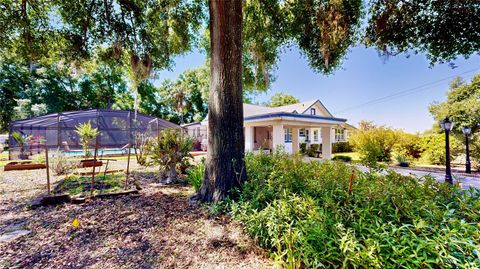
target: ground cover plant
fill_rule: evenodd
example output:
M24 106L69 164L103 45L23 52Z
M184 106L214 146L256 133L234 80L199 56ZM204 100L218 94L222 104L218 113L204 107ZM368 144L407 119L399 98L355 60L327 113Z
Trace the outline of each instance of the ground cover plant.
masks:
M240 191L236 191L235 201L230 201L228 207L233 217L241 222L248 233L263 247L269 250L275 260L287 268L308 268L331 267L354 268L478 268L480 264L480 195L476 190L461 191L458 187L436 182L428 176L420 180L390 172L385 174L375 173L361 173L357 171L350 188L351 166L338 162L305 162L299 157L289 157L283 154L267 155L259 154L246 156L248 179Z
M83 176L71 175L68 176L56 186L53 192L56 194L68 194L73 196L80 195L90 195L91 181L91 176ZM125 175L122 174L106 175L105 176L100 174L95 178L94 187L94 194L112 193L118 191L123 190L124 185Z

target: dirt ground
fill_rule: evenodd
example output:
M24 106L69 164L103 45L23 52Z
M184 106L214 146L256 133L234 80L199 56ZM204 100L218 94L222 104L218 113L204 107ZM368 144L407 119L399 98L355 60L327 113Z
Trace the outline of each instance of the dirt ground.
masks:
M143 187L140 194L106 199L95 199L81 205L67 204L56 206L42 207L35 210L28 209L28 205L31 200L45 192L45 170L38 170L22 172L0 172L0 235L18 228L31 232L10 242L0 242L0 268L188 268L261 268L272 267L264 252L256 246L242 231L241 227L226 216L212 217L204 209L190 206L187 197L193 193L191 186L179 185L163 186L155 182L156 177L148 171L140 171L134 164L134 170L138 171L135 176ZM75 218L79 220L79 226L72 225ZM53 177L52 182L58 182L62 177ZM122 167L122 161L118 161L116 166Z

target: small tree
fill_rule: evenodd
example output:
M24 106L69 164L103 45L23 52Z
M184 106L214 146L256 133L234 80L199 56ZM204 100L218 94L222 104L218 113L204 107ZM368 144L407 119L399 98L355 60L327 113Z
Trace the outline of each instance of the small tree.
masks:
M89 154L89 153L88 149L91 142L98 134L98 130L97 128L93 128L90 121L87 122L82 124L77 125L75 129L75 131L80 137L80 143L85 153L85 157L86 159Z
M164 129L158 139L152 139L149 148L149 153L151 160L151 164L160 166L160 170L161 176L165 171L168 174L166 182L169 183L177 179L176 165L182 162L186 158L191 157L190 152L192 149L192 139L186 135L179 129Z

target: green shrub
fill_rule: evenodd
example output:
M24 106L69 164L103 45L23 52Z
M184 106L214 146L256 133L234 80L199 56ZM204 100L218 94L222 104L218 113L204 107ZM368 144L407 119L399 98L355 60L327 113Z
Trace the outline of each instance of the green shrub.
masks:
M307 144L305 143L300 143L299 148L300 146L300 153L305 154L307 151Z
M311 144L307 151L308 152L306 152L309 157L315 157L317 156L317 152L319 149L320 148L318 144Z
M397 154L395 157L396 160L398 165L403 167L407 167L409 166L409 162L406 156L401 154Z
M333 160L337 160L346 162L350 162L352 161L352 157L344 155L339 155L335 156L331 159Z
M352 145L348 142L335 142L337 143L332 143L332 153L336 153L351 152L353 151L353 149Z
M361 160L367 165L372 166L376 166L378 162L389 162L394 148L398 140L398 134L395 130L381 126L377 126L364 130L358 130L350 136L350 141L354 147L357 152L359 152Z
M427 135L421 138L421 147L423 151L421 159L424 162L431 164L445 164L446 160L445 141L445 134L434 134L430 135ZM450 152L452 160L455 159L462 150L461 144L454 136L450 136Z
M285 268L317 268L321 267L338 268L478 268L480 264L480 197L478 190L460 191L458 187L436 182L430 177L425 177L420 180L390 172L386 174L356 172L351 193L347 191L352 168L342 163L325 161L307 163L298 156L289 157L281 153L276 153L272 156L262 154L246 156L248 179L238 192L236 201L230 203L230 211L233 217L244 225L246 231L263 247L269 250L275 259Z
M206 159L202 158L201 162L196 165L192 166L187 169L187 182L193 186L196 192L198 192L202 184L205 171L205 160Z

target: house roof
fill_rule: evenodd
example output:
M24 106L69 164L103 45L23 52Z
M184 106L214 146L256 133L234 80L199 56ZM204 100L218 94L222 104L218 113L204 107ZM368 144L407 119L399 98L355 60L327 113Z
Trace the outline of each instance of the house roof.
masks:
M326 120L340 123L344 123L348 120L334 117L322 103L318 99L284 106L276 107L270 107L243 103L244 121L281 117L300 118L307 119L307 118L315 120ZM317 115L303 114L310 108L316 104L318 104L322 109L325 115ZM203 123L208 122L208 115L202 122Z
M276 107L268 107L248 104L244 104L244 118L257 115L265 114L282 112L289 113L295 113L302 114L317 103L323 108L326 113L328 117L334 117L319 100L312 100L304 102L284 106Z

